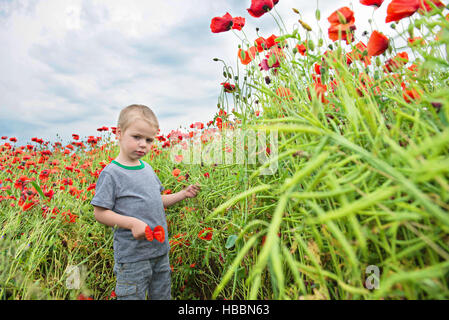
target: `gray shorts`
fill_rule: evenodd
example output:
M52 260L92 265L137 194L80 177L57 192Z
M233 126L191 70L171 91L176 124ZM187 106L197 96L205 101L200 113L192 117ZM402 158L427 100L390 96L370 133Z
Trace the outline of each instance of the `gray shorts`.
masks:
M169 263L169 256L168 254L158 257L136 262L124 263L115 263L113 271L116 277L116 286L115 291L118 300L143 300L147 299L156 300L171 300L171 271Z

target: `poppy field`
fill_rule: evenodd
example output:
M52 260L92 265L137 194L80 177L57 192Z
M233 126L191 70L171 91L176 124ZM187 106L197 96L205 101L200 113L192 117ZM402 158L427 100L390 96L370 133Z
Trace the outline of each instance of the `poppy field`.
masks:
M208 123L194 122L189 128L157 136L150 153L142 159L151 164L165 188L163 194L176 193L192 183L202 185L198 196L166 208L172 277L172 299L290 299L294 300L391 299L449 299L449 6L441 0L360 0L361 4L374 7L387 6L387 16L376 24L389 24L391 33L385 34L374 27L357 38L357 13L348 6L337 8L324 18L318 8L314 17L303 16L300 7L290 10L299 23L287 27L276 9L283 1L252 0L247 11L235 17L228 13L211 18L210 31L219 37L222 32L236 33L235 65L230 66L218 57L213 59L224 69L216 115ZM99 125L97 136L84 136L74 128L71 142L52 142L35 137L25 143L0 133L0 299L114 299L112 229L97 222L90 204L99 174L119 153L115 138L115 128ZM206 148L218 135L239 130L277 134L276 150L269 144L257 152L266 156L268 162L220 163L190 163L179 150L187 150L194 139ZM246 19L271 18L279 28L278 34L260 34L253 40L244 34ZM328 28L319 33L313 19L326 21ZM232 153L237 144L223 145L223 154ZM277 170L270 174L260 174L275 161ZM155 240L163 238L157 229L148 231ZM244 148L247 159L251 150Z

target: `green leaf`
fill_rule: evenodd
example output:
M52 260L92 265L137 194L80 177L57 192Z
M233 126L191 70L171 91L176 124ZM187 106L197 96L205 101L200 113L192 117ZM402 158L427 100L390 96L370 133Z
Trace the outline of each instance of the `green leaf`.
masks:
M45 196L39 185L34 181L31 181L31 183L36 190L38 192L42 199L45 199Z
M237 235L234 234L234 235L229 236L225 245L225 248L228 249L232 248L234 246L237 239Z

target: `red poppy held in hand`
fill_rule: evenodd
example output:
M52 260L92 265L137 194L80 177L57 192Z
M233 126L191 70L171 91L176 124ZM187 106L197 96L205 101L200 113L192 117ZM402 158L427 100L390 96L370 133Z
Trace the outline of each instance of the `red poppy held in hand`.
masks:
M162 226L159 225L155 227L153 231L153 235L156 240L162 243L165 239L165 232Z
M376 56L380 55L386 51L389 45L389 40L386 36L379 32L375 30L371 35L367 45L368 55L371 56Z
M154 235L153 237L153 232L149 226L147 225L145 229L145 236L148 241L153 241Z

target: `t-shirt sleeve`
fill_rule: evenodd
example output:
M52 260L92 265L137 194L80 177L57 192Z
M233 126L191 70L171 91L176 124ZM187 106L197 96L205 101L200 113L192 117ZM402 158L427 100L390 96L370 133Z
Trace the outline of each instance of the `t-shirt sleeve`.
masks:
M96 184L95 194L91 201L91 205L102 207L110 210L114 207L115 203L116 191L115 193L116 188L115 183L112 177L109 173L102 171L100 174Z

